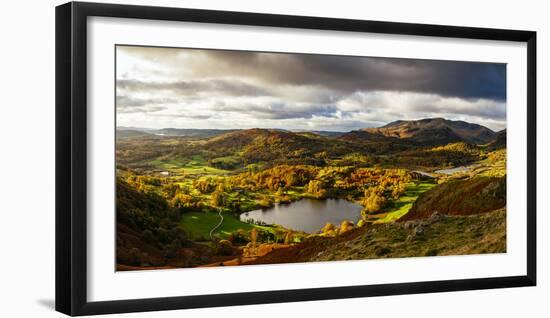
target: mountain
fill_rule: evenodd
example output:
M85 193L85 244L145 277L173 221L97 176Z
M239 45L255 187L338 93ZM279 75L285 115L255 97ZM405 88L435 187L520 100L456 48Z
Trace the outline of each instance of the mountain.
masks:
M116 131L116 138L134 138L141 137L154 136L149 133L144 131L137 130L124 128L124 129L117 128Z
M393 142L399 141L399 138L392 136L388 136L378 132L372 132L365 129L360 129L362 130L357 130L349 132L340 136L340 139L352 142L374 142L395 141Z
M497 149L506 148L507 140L506 129L505 129L496 133L493 138L490 142L488 146L491 149Z
M298 129L296 130L291 130L292 132L306 134L313 134L325 137L335 137L333 138L339 137L345 134L347 132L336 131L332 131L314 130L310 130Z
M171 128L154 129L154 128L126 127L120 127L120 126L116 128L117 138L149 137L155 136L176 137L206 138L209 138L235 131L237 129L193 129Z
M454 121L441 118L428 118L426 119L406 121L402 120L395 121L378 128L365 128L358 131L361 132L367 132L366 137L373 139L373 135L385 136L425 145L436 145L445 144L453 142L467 142L477 144L483 144L492 140L495 136L495 132L483 126L462 121ZM354 130L353 134L361 134Z
M205 145L206 148L217 149L222 149L231 148L237 150L239 150L244 147L251 143L254 139L272 134L290 134L285 132L273 130L255 128L253 129L241 130L237 130L225 133L214 137L207 141Z
M154 133L158 135L167 136L179 136L186 137L207 138L217 136L231 132L236 131L234 130L212 129L191 129L169 128L162 128L164 129L155 130Z

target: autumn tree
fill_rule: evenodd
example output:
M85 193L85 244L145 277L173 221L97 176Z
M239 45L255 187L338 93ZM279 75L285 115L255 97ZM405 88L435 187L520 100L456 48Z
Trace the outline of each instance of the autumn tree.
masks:
M253 247L256 247L256 244L258 236L258 232L256 228L253 228L250 232L250 239Z
M195 208L196 206L196 201L194 197L190 195L178 192L172 199L169 203L174 207L180 209L191 208Z
M317 180L311 180L308 184L306 188L306 192L311 195L317 198L322 198L326 196L326 189L323 188L323 184L321 181Z
M339 232L341 234L346 232L352 229L353 229L353 223L347 220L343 220L345 221L342 221Z
M221 207L225 205L225 196L223 192L217 190L213 192L211 196L211 205L215 207Z
M391 195L393 199L397 199L402 195L404 194L406 189L404 184L399 182L395 184L391 187L392 191Z
M383 193L383 189L377 188L369 188L364 192L364 196L361 202L365 209L367 213L371 213L379 211L387 204L387 200Z

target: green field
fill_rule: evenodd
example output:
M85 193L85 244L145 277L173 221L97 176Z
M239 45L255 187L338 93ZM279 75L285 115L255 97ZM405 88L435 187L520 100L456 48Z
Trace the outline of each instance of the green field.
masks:
M183 158L175 157L168 159L156 159L145 162L151 165L157 169L165 170L186 175L223 175L229 173L229 171L209 166L202 156L198 155L195 155L188 159Z
M427 182L421 182L417 183L411 183L406 186L406 190L404 194L398 199L393 202L391 210L378 214L379 218L378 218L372 223L376 224L392 222L397 220L408 212L419 195L435 186L435 183Z
M209 231L218 224L220 219L218 213L209 212L205 213L201 212L190 212L184 214L180 222L180 226L187 232L191 239L198 240L209 240ZM215 236L219 236L225 238L231 234L231 233L240 229L247 231L251 230L252 228L256 228L270 231L270 227L254 225L242 222L238 218L232 214L224 213L224 220L222 224L213 234Z
M185 165L186 164L186 160L185 159L177 158L172 158L168 159L156 159L148 161L145 163L149 164L158 169L168 170L172 170L177 169Z

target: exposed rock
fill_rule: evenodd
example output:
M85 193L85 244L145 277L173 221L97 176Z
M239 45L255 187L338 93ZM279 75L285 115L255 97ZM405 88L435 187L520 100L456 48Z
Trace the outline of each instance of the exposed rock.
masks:
M435 211L431 214L430 219L431 221L436 222L446 218L448 216L445 214L441 213L437 211Z
M424 234L425 230L425 227L421 224L420 224L414 228L413 233L416 237L417 236Z

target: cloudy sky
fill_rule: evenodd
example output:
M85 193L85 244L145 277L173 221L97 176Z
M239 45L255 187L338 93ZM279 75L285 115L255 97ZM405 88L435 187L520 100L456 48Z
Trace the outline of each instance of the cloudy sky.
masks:
M498 131L506 126L506 68L504 64L343 56L249 52L235 51L117 46L116 87L117 126L152 128L271 128L343 131L380 126L392 121L436 117L474 122Z

